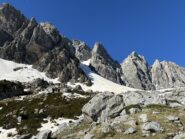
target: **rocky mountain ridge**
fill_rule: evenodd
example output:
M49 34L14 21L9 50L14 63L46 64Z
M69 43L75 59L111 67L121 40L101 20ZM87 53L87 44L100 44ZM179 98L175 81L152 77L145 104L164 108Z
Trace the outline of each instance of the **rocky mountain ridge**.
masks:
M75 80L84 81L88 80L88 79L83 72L79 67L79 63L78 59L74 56L75 51L72 45L72 41L66 38L61 36L56 28L52 24L48 23L38 23L33 17L30 21L17 10L12 6L6 3L1 6L0 11L0 32L5 32L0 37L1 38L0 57L1 58L14 61L18 63L32 64L35 68L43 72L44 71L50 77L55 78L59 77L61 82L67 82L71 80ZM6 40L4 39L9 38Z
M109 80L122 85L144 90L150 90L170 88L177 87L185 87L185 69L171 62L162 62L156 61L151 67L147 62L145 58L135 52L132 53L120 64L111 57L106 50L102 43L97 42L91 50L90 48L85 42L77 40L71 40L61 35L55 26L48 22L42 23L38 23L34 17L30 20L25 17L22 13L9 4L6 3L1 6L0 11L0 58L13 61L20 63L31 64L36 69L42 72L45 72L48 77L53 78L59 78L60 82L65 83L70 82L85 82L89 80L89 79L84 72L80 67L80 62L86 61L90 59L90 65L91 69L101 76Z
M0 138L5 139L105 139L138 139L142 138L151 139L185 139L185 69L172 62L160 61L156 60L152 66L149 65L144 57L134 52L132 53L120 64L111 57L105 48L102 43L96 43L91 50L85 42L78 40L71 40L60 34L56 27L49 23L38 23L35 18L28 19L11 5L7 4L3 4L0 8Z

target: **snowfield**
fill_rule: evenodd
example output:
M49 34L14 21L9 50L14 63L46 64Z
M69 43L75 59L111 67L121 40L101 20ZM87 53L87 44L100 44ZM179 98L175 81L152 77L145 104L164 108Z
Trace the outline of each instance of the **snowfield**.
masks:
M89 86L91 87L85 85L81 83L75 83L74 85L70 83L68 83L69 86L74 87L77 85L81 85L82 89L85 91L91 90L94 91L104 92L106 91L110 92L119 93L117 94L129 91L135 91L138 89L135 89L121 85L120 85L109 80L104 78L101 76L97 74L90 70L92 69L89 68L90 62L90 60L82 62L80 66L81 66L81 68L91 80L93 84L92 86Z
M33 80L38 78L43 79L49 82L58 83L59 83L58 79L57 78L55 79L51 79L46 76L44 72L41 72L33 68L32 69L32 65L21 64L6 60L2 59L0 59L0 80L6 80L4 79L11 81L28 82L32 82Z

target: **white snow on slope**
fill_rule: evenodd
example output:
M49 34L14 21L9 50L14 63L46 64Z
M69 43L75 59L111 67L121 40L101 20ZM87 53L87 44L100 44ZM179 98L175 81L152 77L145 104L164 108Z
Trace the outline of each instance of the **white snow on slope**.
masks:
M129 91L136 91L137 89L130 88L122 85L117 84L107 79L106 79L99 75L91 71L90 67L89 69L90 61L90 60L86 61L85 61L81 63L81 68L92 81L93 83L92 87L91 85L90 87L85 85L81 83L75 83L75 85L73 85L69 83L68 84L68 85L73 87L77 85L81 85L82 89L85 91L89 90L90 88L93 91L105 92L105 91L117 93L117 94Z
M41 72L37 70L32 68L32 65L21 64L6 60L2 59L0 59L0 80L4 80L5 79L11 81L28 82L34 81L33 80L38 78L43 79L49 82L58 83L59 83L58 79L51 79L46 76L44 72ZM16 69L18 70L15 70Z
M46 130L51 130L53 134L54 133L58 133L58 135L61 131L62 130L69 126L69 124L70 122L78 124L79 122L83 120L84 116L83 115L76 117L78 119L74 120L75 119L60 118L52 120L49 117L44 120L48 122L42 124L41 126L42 127L37 130L40 131L40 132Z
M0 127L0 139L17 139L16 134L17 134L17 132L15 128L9 129L7 130L2 128L2 127ZM9 134L13 135L11 137L8 137ZM15 136L14 135L15 135ZM13 137L14 136L14 137Z

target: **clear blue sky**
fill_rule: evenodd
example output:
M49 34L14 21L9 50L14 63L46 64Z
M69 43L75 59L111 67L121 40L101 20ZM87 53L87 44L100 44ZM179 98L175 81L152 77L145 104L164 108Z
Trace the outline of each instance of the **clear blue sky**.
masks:
M70 38L84 40L91 48L95 42L98 41L102 42L112 57L120 62L132 51L136 51L141 54L152 64L155 59L173 61L180 65L185 67L185 0L3 0L5 1L0 0L0 2L9 2L24 13L27 17L31 18L33 15L39 21L50 21L59 29L61 33Z

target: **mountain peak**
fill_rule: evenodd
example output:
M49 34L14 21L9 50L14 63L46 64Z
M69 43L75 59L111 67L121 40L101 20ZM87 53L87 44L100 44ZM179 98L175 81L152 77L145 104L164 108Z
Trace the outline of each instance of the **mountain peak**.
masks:
M150 73L149 75L150 70L147 62L144 57L145 56L138 55L138 53L134 51L125 59L121 65L123 73L125 76L128 82L131 87L135 87L141 89L149 90L153 90L154 88L154 87L151 82Z
M102 43L98 42L96 42L92 50L92 53L96 53L100 54L107 53L107 52Z
M28 22L28 20L23 14L22 15L20 11L16 9L11 5L7 3L3 3L1 7L0 8L0 24L1 22L0 30L6 30L6 32L10 33L8 34L13 34L19 29L23 26L23 24Z
M103 77L117 83L122 84L122 81L120 77L121 73L121 66L114 60L113 60L104 47L102 43L96 42L92 50L91 66L95 69L97 73L98 73Z
M133 51L130 55L130 56L134 56L137 57L138 55L139 54L135 51Z

